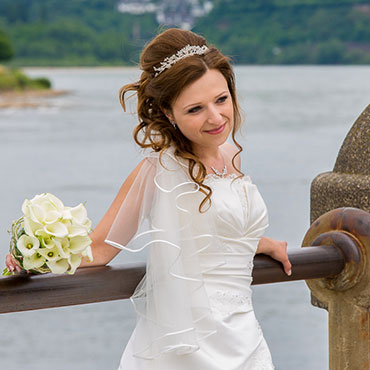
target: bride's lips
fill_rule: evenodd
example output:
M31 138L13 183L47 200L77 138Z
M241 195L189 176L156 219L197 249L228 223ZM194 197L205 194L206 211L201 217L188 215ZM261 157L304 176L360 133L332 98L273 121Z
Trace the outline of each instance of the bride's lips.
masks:
M212 135L216 135L221 133L225 129L226 123L222 125L215 129L209 130L205 130L205 132Z

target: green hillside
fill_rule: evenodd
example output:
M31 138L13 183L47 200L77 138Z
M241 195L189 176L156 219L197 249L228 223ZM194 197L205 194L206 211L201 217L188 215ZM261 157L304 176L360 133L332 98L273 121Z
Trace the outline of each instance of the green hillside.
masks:
M276 0L242 1L225 0L219 1L211 13L199 21L194 30L202 33L209 40L222 49L226 54L231 55L237 63L280 64L361 64L370 63L370 1L366 4L362 1Z
M132 64L137 61L139 53L145 42L156 34L158 27L153 14L137 16L119 13L116 9L117 0L68 0L64 1L54 0L0 0L0 30L4 30L12 42L16 55L13 64L20 65L112 65Z
M370 1L354 0L215 0L213 10L205 17L199 19L193 30L204 35L225 53L232 56L236 63L261 64L370 64ZM12 65L119 65L136 63L142 46L158 32L159 27L153 14L135 15L119 13L116 9L117 0L0 0L0 31L4 31L11 41L15 54Z

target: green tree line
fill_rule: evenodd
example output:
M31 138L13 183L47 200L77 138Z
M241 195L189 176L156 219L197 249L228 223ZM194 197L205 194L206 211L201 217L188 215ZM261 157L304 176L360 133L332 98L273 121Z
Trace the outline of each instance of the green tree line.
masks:
M113 0L71 0L62 2L57 0L0 0L0 28L6 32L13 45L15 52L15 58L12 63L18 65L97 65L132 64L137 62L139 53L144 43L156 33L158 26L152 13L139 16L119 13L116 9L117 1Z
M5 34L5 33L0 31L0 62L10 60L14 55L14 51L12 46L8 38Z
M362 1L308 0L269 0L241 1L225 0L218 2L211 14L199 21L194 30L202 33L212 42L220 47L227 54L233 56L235 61L239 63L278 64L365 64L370 63L370 4Z
M362 0L215 0L213 10L205 17L199 18L193 30L202 34L226 54L232 56L236 63L263 64L370 64L370 3ZM6 33L12 43L15 55L13 64L24 65L117 65L137 63L140 50L159 30L154 14L133 15L119 13L116 8L118 0L47 0L0 0L0 29ZM0 54L2 40L0 35Z

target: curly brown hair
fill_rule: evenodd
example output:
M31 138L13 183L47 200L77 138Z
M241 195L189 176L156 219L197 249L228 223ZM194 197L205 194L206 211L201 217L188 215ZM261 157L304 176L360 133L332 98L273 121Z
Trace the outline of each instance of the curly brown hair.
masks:
M230 64L230 60L214 47L209 45L203 37L190 31L178 29L168 29L154 38L143 50L140 57L140 69L143 71L139 81L125 85L120 90L120 100L122 107L126 111L125 94L130 91L136 92L138 100L137 107L137 113L140 122L133 133L136 143L143 148L151 148L161 154L171 146L175 148L175 155L188 161L190 178L199 185L201 190L205 195L199 207L200 213L206 203L210 204L212 189L203 183L207 174L205 166L194 153L191 141L186 138L181 132L172 125L164 112L172 110L172 105L185 87L199 79L210 69L215 69L222 73L226 81L232 98L234 115L234 122L232 132L232 139L238 149L232 160L232 164L235 170L242 176L242 172L235 164L235 157L243 150L240 144L236 141L235 136L241 125L241 116L236 94L235 79L234 73ZM174 54L187 45L207 45L209 49L202 55L192 55L181 60L155 77L155 71L153 67L159 67L161 62L166 58Z

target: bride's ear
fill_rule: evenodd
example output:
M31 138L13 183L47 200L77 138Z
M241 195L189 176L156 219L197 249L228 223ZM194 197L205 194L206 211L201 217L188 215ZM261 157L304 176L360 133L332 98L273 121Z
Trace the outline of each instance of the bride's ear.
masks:
M171 110L161 108L162 111L170 122L173 122L174 121L174 117Z

